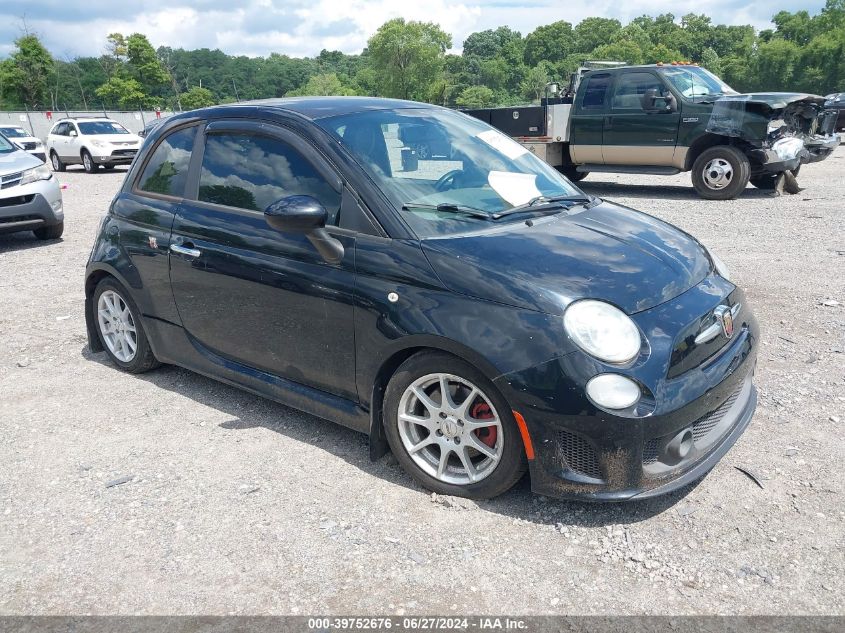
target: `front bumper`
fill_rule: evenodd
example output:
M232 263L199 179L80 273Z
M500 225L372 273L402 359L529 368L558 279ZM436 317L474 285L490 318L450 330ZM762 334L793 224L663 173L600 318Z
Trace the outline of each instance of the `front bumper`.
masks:
M0 194L0 234L31 230L47 226L52 226L62 222L64 218L61 193L58 183L54 177L48 180L3 190Z
M651 359L627 373L654 393L654 411L639 415L629 412L617 414L597 409L584 395L584 382L604 369L592 365L579 351L522 372L502 376L495 382L526 421L536 457L529 463L533 491L552 497L599 501L618 501L666 494L703 476L721 459L748 426L756 407L756 391L752 383L759 332L756 321L748 308L742 309L734 338L698 366L667 379L667 355L654 331L667 329L666 315L684 301L683 296L645 316L639 324L652 342ZM701 290L691 302L701 301L705 292ZM742 296L733 290L731 297ZM685 450L678 449L685 442Z
M762 148L751 150L748 157L765 172L774 173L779 173L789 170L795 170L802 164L818 162L827 158L840 144L840 139L837 133L825 136L814 136L804 140L804 148L793 158L783 159L772 148Z
M133 160L139 149L135 148L133 149L116 149L107 154L106 153L98 154L92 154L92 158L95 163L101 165L119 165L130 164Z

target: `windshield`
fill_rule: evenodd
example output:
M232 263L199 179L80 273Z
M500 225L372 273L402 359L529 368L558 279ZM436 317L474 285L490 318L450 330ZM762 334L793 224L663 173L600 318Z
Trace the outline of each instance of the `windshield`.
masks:
M81 134L88 135L130 134L123 126L118 123L110 121L97 121L93 122L79 122L78 124Z
M7 140L5 136L0 132L0 154L5 154L13 152L17 150L18 148L14 146L11 142Z
M17 127L0 127L0 132L4 135L9 138L27 137L30 135L22 129Z
M703 68L695 66L681 66L679 67L666 67L661 69L662 75L669 80L675 89L685 97L694 100L700 98L738 93L716 76Z
M449 234L479 228L492 221L504 221L503 215L494 219L493 215L534 201L539 209L546 198L574 196L583 197L582 193L554 169L507 136L479 121L457 112L444 109L422 108L416 109L376 110L332 117L316 121L350 151L420 237ZM525 219L525 214L514 214L507 219Z

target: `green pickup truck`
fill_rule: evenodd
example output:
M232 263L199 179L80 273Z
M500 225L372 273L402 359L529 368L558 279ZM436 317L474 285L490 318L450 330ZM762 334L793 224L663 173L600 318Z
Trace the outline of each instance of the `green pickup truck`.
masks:
M825 108L823 96L794 93L739 94L706 69L689 63L595 68L575 74L565 95L545 97L539 106L471 110L466 112L495 126L576 181L593 172L671 175L689 170L695 190L704 198L718 200L730 199L739 196L750 181L757 188L775 190L783 175L796 175L802 164L824 160L840 143L834 129L837 112Z

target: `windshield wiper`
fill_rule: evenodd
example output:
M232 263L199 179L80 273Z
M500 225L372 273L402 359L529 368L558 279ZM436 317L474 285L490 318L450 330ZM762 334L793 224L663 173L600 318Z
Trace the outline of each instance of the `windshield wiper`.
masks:
M556 213L562 208L569 208L578 204L583 204L591 202L593 198L586 196L554 196L550 197L541 195L531 199L528 203L514 207L504 211L493 214L492 218L497 220L503 217L519 213L530 212L548 214ZM563 203L572 203L567 205Z
M435 205L429 204L408 202L402 205L403 210L423 209L441 212L454 213L491 221L495 217L484 210L469 206L452 203L442 203Z

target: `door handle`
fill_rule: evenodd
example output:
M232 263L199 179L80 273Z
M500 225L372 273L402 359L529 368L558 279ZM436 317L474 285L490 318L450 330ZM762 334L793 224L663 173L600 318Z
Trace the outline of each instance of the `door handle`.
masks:
M192 244L188 243L187 245L171 244L169 249L173 252L190 257L195 258L199 257L201 255L201 251L198 249L192 248Z

